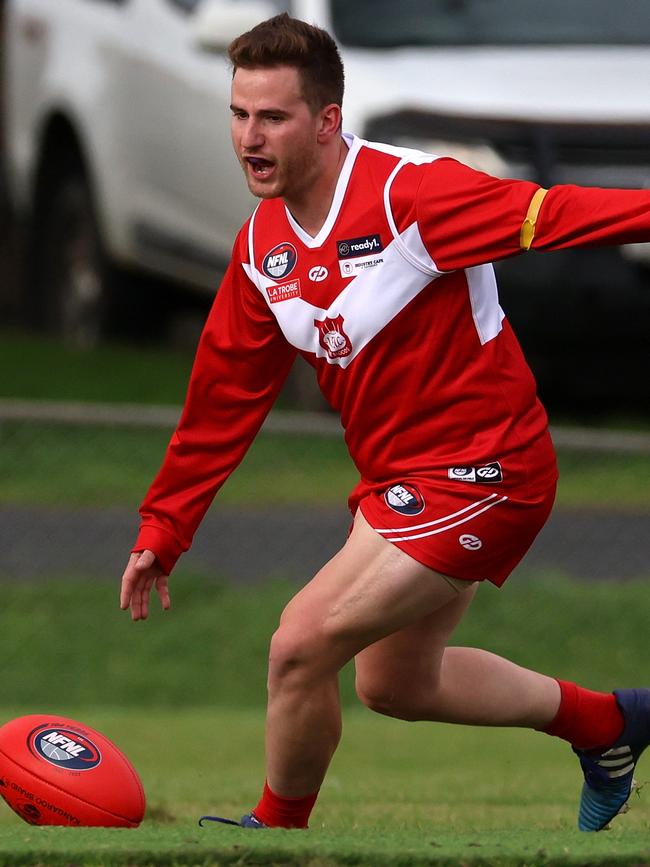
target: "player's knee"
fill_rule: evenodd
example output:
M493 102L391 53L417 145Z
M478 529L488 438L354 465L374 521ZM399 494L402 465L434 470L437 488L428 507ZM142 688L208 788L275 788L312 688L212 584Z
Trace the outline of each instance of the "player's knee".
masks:
M358 678L355 685L358 698L364 705L374 712L406 721L418 721L424 718L423 714L416 696L409 692L405 692L403 688L396 689L390 684L365 682Z
M269 690L278 685L298 682L316 676L321 665L318 644L314 634L301 629L293 629L287 626L281 626L274 634L271 640L269 659Z

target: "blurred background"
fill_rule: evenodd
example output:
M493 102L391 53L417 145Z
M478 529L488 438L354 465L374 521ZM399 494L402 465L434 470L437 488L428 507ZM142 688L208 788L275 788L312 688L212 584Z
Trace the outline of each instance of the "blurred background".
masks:
M137 527L137 507L159 465L180 409L198 335L236 233L252 206L229 143L229 79L224 50L234 36L282 9L331 29L340 43L348 77L344 127L365 137L452 155L493 174L559 183L637 188L650 187L650 7L640 0L585 0L506 3L499 0L406 0L395 2L198 0L3 0L1 10L0 134L0 581L24 583L67 578L117 581ZM650 416L648 362L650 311L650 244L620 248L525 256L498 266L503 305L521 340L552 420L562 471L557 509L518 574L524 581L541 574L617 582L650 577ZM327 414L306 367L298 365L259 439L210 512L179 573L247 585L275 578L301 583L339 547L347 531L346 494L356 481L335 419ZM256 522L255 544L245 543L239 533L243 516Z

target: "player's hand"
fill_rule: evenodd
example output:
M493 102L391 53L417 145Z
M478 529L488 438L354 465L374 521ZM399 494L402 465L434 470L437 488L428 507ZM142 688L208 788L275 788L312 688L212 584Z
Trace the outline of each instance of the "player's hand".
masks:
M132 620L143 620L147 618L149 611L149 600L152 587L156 588L163 610L168 610L171 604L167 580L168 576L164 573L153 552L147 549L141 552L132 553L122 577L120 599L120 609L125 610L130 607Z

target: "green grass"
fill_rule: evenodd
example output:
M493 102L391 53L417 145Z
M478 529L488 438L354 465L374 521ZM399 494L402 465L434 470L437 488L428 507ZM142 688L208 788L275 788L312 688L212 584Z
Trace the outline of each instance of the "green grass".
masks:
M264 699L267 644L282 610L296 588L288 583L272 583L244 591L184 574L181 568L170 580L173 610L162 614L155 600L150 621L134 624L117 606L117 585L95 582L50 581L38 584L3 583L0 617L3 662L2 691L17 704L63 710L66 704L92 707L96 705L177 707L194 706L257 707ZM583 584L519 571L500 592L486 583L454 638L454 643L485 647L528 666L604 690L648 681L647 625L650 620L650 598L646 582ZM342 686L343 702L355 705L350 672L345 673Z
M67 400L97 402L125 402L178 405L183 401L193 358L192 354L162 348L110 345L88 352L72 349L52 339L9 332L0 332L0 370L11 373L2 377L0 397L30 400Z
M123 505L136 508L160 466L171 431L29 423L7 422L0 426L0 504L91 506ZM346 497L359 478L341 439L314 435L282 435L263 432L259 435L242 463L219 494L219 503L242 506L286 504L345 507ZM591 454L562 449L559 455L561 475L557 501L559 505L604 509L650 509L650 455Z
M116 587L69 580L36 585L4 584L0 623L3 658L1 723L23 713L52 712L82 720L113 738L139 769L148 796L148 813L139 830L30 828L8 809L0 809L0 867L28 864L88 867L99 865L307 865L313 867L340 865L510 865L650 864L650 806L647 789L633 799L633 809L607 833L583 836L573 829L580 781L576 760L563 742L529 731L405 723L373 715L354 700L351 670L343 674L344 736L324 786L308 832L248 832L212 825L199 830L195 819L206 812L237 817L257 802L263 778L263 715L266 647L279 615L294 588L278 582L247 593L187 575L172 578L173 610L166 615L155 609L149 622L134 624L116 606ZM600 689L647 683L650 599L644 582L584 585L549 576L522 574L501 591L485 586L455 637L455 643L483 646L538 669ZM642 762L638 781L650 780Z
M577 762L565 744L532 732L402 723L355 710L345 713L343 738L313 815L309 832L275 831L259 834L217 825L198 828L195 820L205 813L238 816L257 802L263 778L263 711L230 709L158 711L76 709L72 715L112 737L129 756L141 774L148 800L147 817L139 830L30 828L7 809L0 811L0 865L217 864L365 865L482 864L638 864L650 859L649 825L650 805L644 792L610 833L584 836L573 829L580 781ZM1 718L7 719L22 712L8 707Z
M559 505L595 509L650 509L650 454L626 454L583 452L572 449L558 449L558 463L560 474L557 499Z
M67 425L53 426L9 422L0 426L0 504L90 506L124 505L136 509L162 462L171 431L98 428ZM262 434L257 438L242 464L220 492L219 502L231 505L319 504L345 506L347 494L359 478L341 440L327 436Z
M172 430L114 429L109 427L7 422L0 426L0 504L92 506L137 506L159 467ZM9 371L0 381L0 398L64 400L181 405L192 361L191 354L160 349L109 346L84 354L43 338L0 332L0 370ZM286 436L261 434L238 470L220 495L220 502L233 505L321 504L342 506L357 477L342 440L323 436ZM562 450L560 454L561 481L558 497L559 505L627 509L650 508L650 455L600 454Z

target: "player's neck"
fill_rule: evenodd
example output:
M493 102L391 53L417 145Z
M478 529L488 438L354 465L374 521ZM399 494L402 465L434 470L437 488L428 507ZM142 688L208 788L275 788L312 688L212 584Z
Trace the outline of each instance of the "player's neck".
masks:
M303 230L312 237L316 236L325 222L330 211L340 173L349 149L341 136L337 148L332 149L331 157L325 160L323 168L316 176L314 180L303 188L300 195L285 198L285 203L290 213Z

